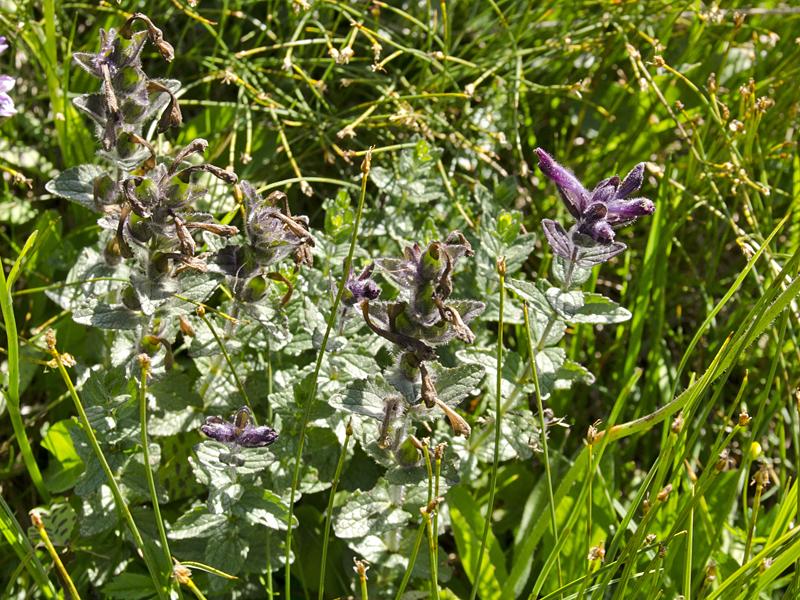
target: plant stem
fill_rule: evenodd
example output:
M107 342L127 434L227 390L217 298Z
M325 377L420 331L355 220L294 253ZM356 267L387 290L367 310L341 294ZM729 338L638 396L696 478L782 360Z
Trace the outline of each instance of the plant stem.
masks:
M486 548L493 512L499 461L499 453L501 433L502 407L502 382L503 348L504 311L505 293L505 278L506 266L504 257L500 257L497 261L497 271L499 279L499 311L496 353L495 425L494 434L493 462L490 477L490 482L488 506L483 529L480 548L473 569L475 574L469 600L473 600L476 598L483 560Z
M19 343L11 293L11 289L14 283L14 277L24 256L33 244L37 236L35 231L28 239L12 269L7 282L3 268L0 264L0 306L6 330L8 375L6 396L9 415L14 433L26 468L39 495L45 502L49 502L50 494L45 485L42 476L35 459L27 434L21 412L19 390L20 381L19 358Z
M318 596L319 600L323 600L324 596L325 578L325 574L327 562L327 554L329 541L334 499L336 491L343 468L347 452L349 441L353 433L352 426L352 420L346 425L346 434L343 447L338 461L331 487L325 518L323 541L322 555L320 567L319 590Z
M253 413L253 408L249 400L249 398L233 364L229 354L222 340L214 327L206 315L204 309L201 305L196 311L197 315L202 319L213 335L221 351L233 377L239 391L242 396L245 403L250 410L251 414Z
M428 540L430 568L430 597L438 600L439 596L438 581L438 570L436 546L438 545L437 537L434 533L432 525L432 514L436 512L437 499L433 494L433 471L428 444L423 441L423 451L428 477L429 484L428 489L428 504L421 511L428 534Z
M166 575L169 581L172 564L172 559L164 524L160 510L152 467L150 462L149 443L147 429L147 381L150 371L150 357L143 353L139 358L141 374L139 394L141 439L146 477L158 531L166 566Z
M145 563L158 595L161 600L168 600L168 597L160 580L158 567L154 563L122 494L92 428L73 383L63 363L61 356L56 347L55 332L50 329L46 335L48 349L56 362L58 370L70 394L79 417L82 428L97 459L105 475L116 505L122 514L137 548Z
M551 523L555 544L559 544L559 538L555 508L555 504L547 438L546 424L544 418L544 410L540 384L535 360L536 356L533 345L528 305L523 301L523 313L531 374L534 382L535 394L539 418L540 434L540 442L542 446L543 452ZM563 575L561 569L560 558L557 557L557 568L559 587L563 587Z
M73 600L80 600L80 596L69 574L63 564L57 552L50 539L41 517L35 510L30 513L31 519L39 534L58 571L65 583L68 591Z
M329 338L335 322L339 305L343 294L346 281L351 268L365 200L367 183L371 165L371 153L367 153L361 166L361 190L353 227L348 254L344 266L344 271L337 290L317 357L309 394L301 422L295 457L289 504L288 524L285 546L285 598L291 598L291 546L293 529L292 524L294 513L294 503L299 482L301 461L303 452L307 427L316 396L319 374Z
M762 466L756 474L755 479L756 485L755 494L753 502L752 517L748 530L743 560L742 565L746 564L749 560L752 547L752 543L754 532L756 527L762 493L765 486L765 478L768 477L766 469Z
M417 535L407 568L397 592L395 596L395 600L400 600L410 579L418 554L425 531L425 521L423 520L418 528Z

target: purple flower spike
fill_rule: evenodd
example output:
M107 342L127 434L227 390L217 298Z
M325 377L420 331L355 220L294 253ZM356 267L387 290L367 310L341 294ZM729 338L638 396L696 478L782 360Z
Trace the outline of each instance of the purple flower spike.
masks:
M542 149L538 148L535 151L539 159L539 166L543 173L555 183L567 208L576 220L576 229L578 233L588 236L600 245L614 245L615 229L630 224L639 217L652 214L655 209L654 203L647 198L637 198L627 199L629 195L639 190L644 180L644 163L640 163L631 170L621 182L619 176L613 176L602 181L589 193L572 173L558 163ZM556 230L552 221L543 221L546 235L557 255L565 257L567 239L572 240L559 225L562 235Z
M241 447L263 447L272 444L278 437L278 433L266 426L254 426L250 423L251 419L251 413L247 407L242 407L236 413L232 422L228 422L217 416L208 417L205 422L200 428L202 433L217 441L234 444Z
M364 300L374 300L378 298L381 291L379 287L371 278L375 266L373 262L364 269L358 277L354 277L352 268L345 285L344 297L342 299L343 304L349 307L354 306Z

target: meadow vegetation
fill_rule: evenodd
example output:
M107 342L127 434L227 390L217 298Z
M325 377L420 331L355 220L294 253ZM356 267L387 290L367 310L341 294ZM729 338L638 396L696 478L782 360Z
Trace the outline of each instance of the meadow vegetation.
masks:
M0 0L0 528L0 597L5 598L658 598L800 598L800 321L800 156L797 149L800 10L788 3L609 1L157 0L101 3Z

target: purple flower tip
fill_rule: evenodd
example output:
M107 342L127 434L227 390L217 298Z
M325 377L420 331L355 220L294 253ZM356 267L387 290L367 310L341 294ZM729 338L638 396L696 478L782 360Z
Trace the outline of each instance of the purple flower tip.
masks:
M378 298L381 291L379 287L371 278L375 266L372 262L361 273L358 277L354 277L352 269L348 277L345 287L345 295L342 301L347 306L354 306L364 300L374 300Z
M645 163L638 163L621 182L617 175L603 180L589 193L572 173L557 163L544 149L538 148L534 151L539 159L539 166L542 172L555 183L566 206L577 222L577 231L592 238L596 242L605 245L614 243L614 229L630 224L639 217L652 214L655 209L654 202L645 198L628 198L629 195L639 190L644 180ZM550 239L554 231L552 226L544 225Z
M251 413L247 407L242 407L236 413L232 422L228 422L217 416L208 417L205 422L200 428L201 432L210 438L221 442L234 444L241 447L263 447L272 444L278 437L278 433L266 426L255 426L251 424Z
M4 36L0 36L0 53L1 53L5 52L8 48L9 46L7 42L7 38Z

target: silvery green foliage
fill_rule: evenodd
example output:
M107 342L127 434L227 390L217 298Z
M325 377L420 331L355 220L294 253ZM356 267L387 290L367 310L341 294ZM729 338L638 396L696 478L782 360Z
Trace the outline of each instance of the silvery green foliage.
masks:
M169 526L177 553L234 574L263 571L269 553L276 569L283 552L267 532L287 529L287 502L269 489L288 490L291 438L284 443L283 428L297 430L295 403L280 404L280 394L293 389L293 376L304 377L308 367L275 368L272 427L251 422L249 411L241 410L230 424L225 418L245 402L237 378L257 404L260 419L269 400L262 383L274 374L269 359L278 350L296 358L314 347L313 333L301 334L324 320L319 308L302 297L289 302L293 288L309 286L297 267L311 264L313 242L306 217L290 213L286 196L278 192L264 199L246 182L239 182L235 174L202 161L209 142L199 138L163 157L149 135L181 124L177 81L150 78L142 69L142 52L151 43L168 62L173 49L150 19L137 12L118 30L102 31L97 53L75 53L74 63L98 79L100 91L75 97L74 104L96 125L99 164L78 165L63 172L47 184L48 191L98 213L99 242L82 250L62 287L48 291L48 296L71 314L75 322L93 328L106 364L91 370L76 369L76 383L104 453L134 514L148 511L149 496L140 446L137 354L149 355L152 375L147 395L152 468L157 471L159 501L167 503L208 496ZM79 495L80 528L85 535L116 536L118 521L104 474L81 429L64 421L76 460L84 468L63 484ZM333 475L328 463L334 452L304 464L303 494L325 488ZM240 194L244 210L240 227L218 221L206 208ZM328 427L308 436L310 448L338 448L337 436ZM214 577L207 586L214 592L227 596L233 585ZM202 440L197 430L204 425L218 440ZM210 306L205 322L196 312L199 304ZM220 349L222 343L236 370L236 379ZM214 296L221 286L227 286L227 300ZM114 572L97 577L97 585L105 585ZM132 558L121 555L119 565Z

